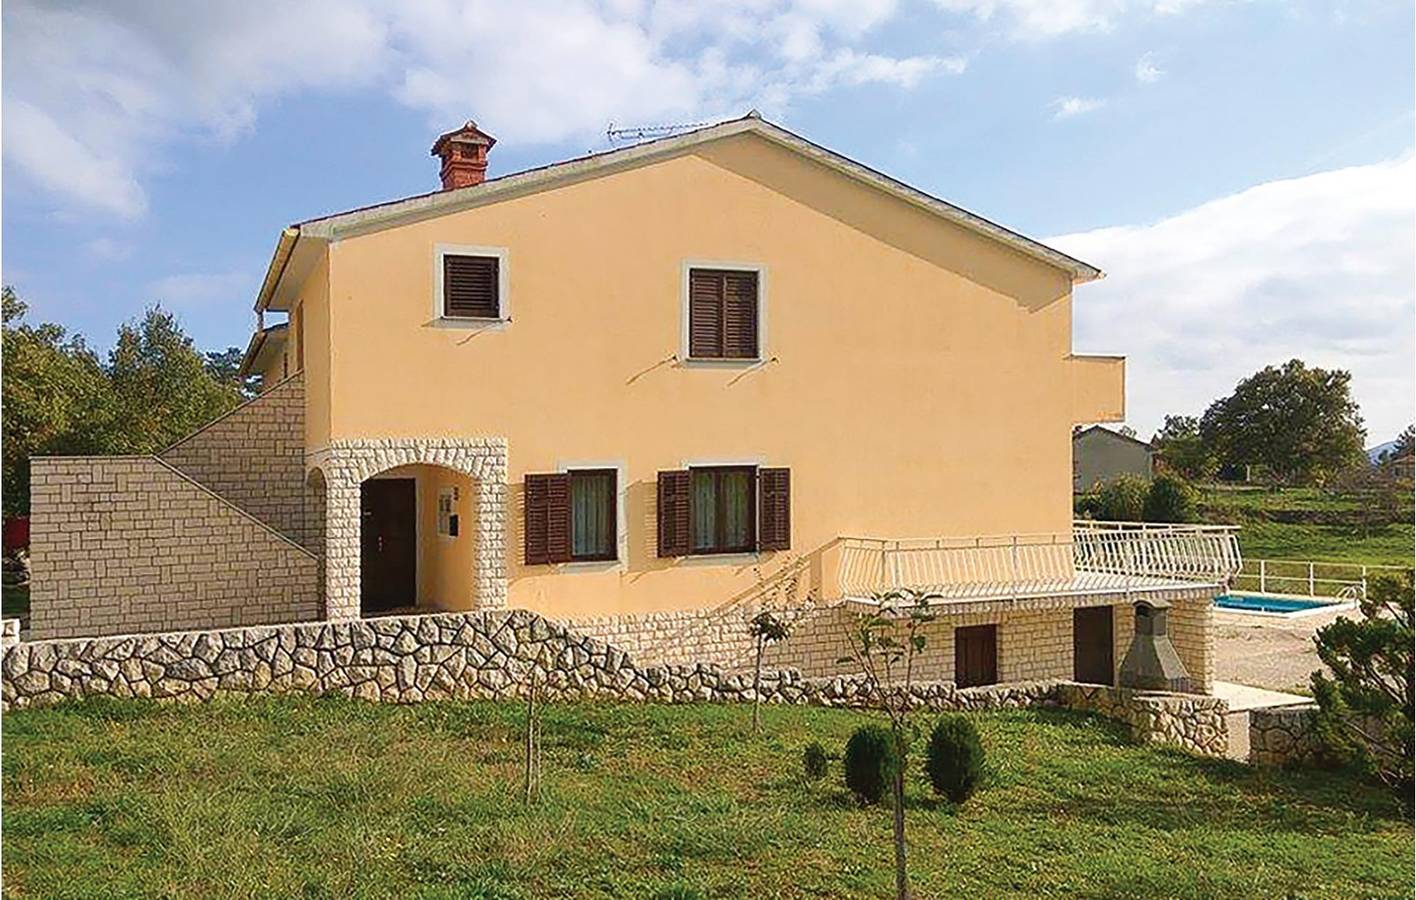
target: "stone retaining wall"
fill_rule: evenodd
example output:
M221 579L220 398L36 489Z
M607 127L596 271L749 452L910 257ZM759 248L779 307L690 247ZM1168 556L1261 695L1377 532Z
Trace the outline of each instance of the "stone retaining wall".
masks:
M622 650L522 610L443 614L193 632L20 643L5 648L0 663L0 703L8 710L97 695L202 701L218 696L263 693L336 693L382 702L513 697L534 677L551 698L675 702L748 702L755 698L751 674L708 664L639 666ZM1209 715L1217 709L1222 735L1224 701L1184 695L1151 694L1047 681L962 689L947 681L916 685L913 695L919 707L937 710L1048 706L1082 708L1126 721L1139 741L1174 744L1199 753L1216 753ZM869 706L869 686L859 674L808 680L790 668L763 673L763 702L838 707Z
M1309 764L1320 760L1323 748L1313 726L1313 713L1316 707L1311 705L1251 710L1249 714L1249 761L1255 765L1276 766Z
M1218 697L1131 690L1067 683L1060 686L1061 706L1095 713L1127 723L1133 736L1139 743L1174 745L1212 756L1224 756L1229 744L1228 703Z

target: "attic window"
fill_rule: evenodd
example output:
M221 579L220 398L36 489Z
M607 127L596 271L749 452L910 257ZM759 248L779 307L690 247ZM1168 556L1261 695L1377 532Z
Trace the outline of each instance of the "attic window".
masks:
M505 249L497 248L439 246L437 253L435 315L443 320L505 321L509 318L507 306L507 258Z

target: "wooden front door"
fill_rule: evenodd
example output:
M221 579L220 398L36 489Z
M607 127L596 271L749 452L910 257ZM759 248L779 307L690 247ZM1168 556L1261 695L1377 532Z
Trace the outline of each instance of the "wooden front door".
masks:
M361 612L366 615L416 605L416 496L414 479L374 479L361 484Z
M1074 680L1082 683L1114 685L1114 653L1113 608L1109 606L1073 609Z
M993 625L955 628L955 682L960 687L965 687L997 683L997 627Z

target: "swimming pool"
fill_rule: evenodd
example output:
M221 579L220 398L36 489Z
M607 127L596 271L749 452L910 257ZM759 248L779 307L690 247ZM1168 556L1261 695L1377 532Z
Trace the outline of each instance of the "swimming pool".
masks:
M1277 615L1293 616L1335 608L1352 606L1352 604L1330 599L1306 599L1242 593L1233 593L1217 596L1214 602L1216 607L1233 611Z

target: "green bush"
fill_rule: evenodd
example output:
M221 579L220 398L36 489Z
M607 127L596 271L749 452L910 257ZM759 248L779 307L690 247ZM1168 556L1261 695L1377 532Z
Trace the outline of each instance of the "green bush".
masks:
M893 733L887 728L876 725L866 725L856 730L847 743L844 755L844 770L846 787L864 804L878 803L888 790L901 762L899 750Z
M1120 475L1106 482L1101 486L1097 500L1097 512L1100 519L1108 521L1122 521L1133 522L1142 520L1149 488L1148 481L1135 475Z
M926 770L934 791L956 803L962 803L975 792L984 774L985 754L978 732L972 721L962 715L948 715L941 718L932 730L927 749Z
M826 775L828 769L830 757L821 743L813 741L804 748L803 755L803 764L806 777L813 781L818 781Z
M1193 521L1195 515L1195 501L1194 492L1186 482L1174 475L1161 475L1153 480L1147 493L1143 511L1144 521L1162 523L1181 523Z

